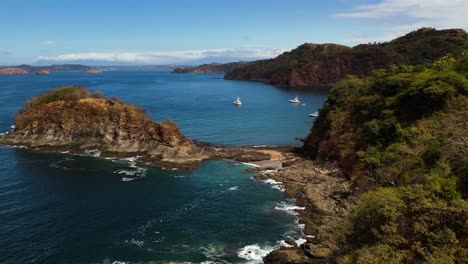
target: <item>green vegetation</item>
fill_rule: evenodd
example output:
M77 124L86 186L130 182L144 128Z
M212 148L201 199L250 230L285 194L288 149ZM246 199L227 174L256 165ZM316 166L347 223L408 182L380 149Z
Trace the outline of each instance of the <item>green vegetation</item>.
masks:
M341 263L468 263L468 205L467 200L468 190L468 53L463 53L456 59L449 55L425 66L392 66L387 69L374 71L372 75L366 78L348 77L332 88L326 103L306 140L305 147L315 157L337 163L363 194L360 201L350 214L342 232L342 252Z
M64 86L66 87L61 87L53 90L49 92L38 96L32 99L30 103L33 105L40 105L49 103L57 101L77 101L83 98L91 97L92 94L84 87L68 86Z

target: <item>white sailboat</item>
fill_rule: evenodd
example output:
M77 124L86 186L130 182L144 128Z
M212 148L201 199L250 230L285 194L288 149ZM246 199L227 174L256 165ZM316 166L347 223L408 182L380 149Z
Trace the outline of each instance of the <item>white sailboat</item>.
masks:
M242 105L242 103L239 97L236 97L238 98L234 101L232 102L236 105Z
M290 99L289 102L292 103L300 103L300 101L297 95L294 99Z
M308 115L311 117L318 117L319 115L318 111L316 111L313 113Z

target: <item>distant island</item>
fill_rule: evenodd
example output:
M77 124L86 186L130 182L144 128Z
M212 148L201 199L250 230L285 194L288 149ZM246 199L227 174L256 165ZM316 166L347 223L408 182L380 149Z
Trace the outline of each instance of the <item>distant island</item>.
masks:
M233 62L231 63L224 63L226 64L218 63L204 64L194 67L190 67L176 68L171 72L174 73L181 73L188 74L186 73L198 74L219 73L225 73L229 72L238 67L244 65L245 65L249 62Z
M25 70L20 68L2 68L4 69L0 69L0 75L19 75L26 74L29 72Z
M50 74L50 71L46 69L40 69L36 71L36 74L40 74L45 75Z
M101 73L101 71L97 69L90 69L86 70L86 73L91 74L97 74Z
M347 75L368 76L373 70L385 68L393 64L402 65L413 65L429 63L449 53L460 54L463 50L468 49L468 35L464 30L460 29L437 30L432 28L423 28L388 42L372 44L362 44L352 48L336 44L314 44L306 43L273 59L261 60L239 66L226 73L224 78L230 80L244 80L265 82L276 86L304 88L322 86L332 86Z

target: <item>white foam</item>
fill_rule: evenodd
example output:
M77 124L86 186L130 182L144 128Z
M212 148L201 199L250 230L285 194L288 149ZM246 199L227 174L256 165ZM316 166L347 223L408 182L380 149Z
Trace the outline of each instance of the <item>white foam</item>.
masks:
M244 162L242 164L254 167L261 167L258 165L250 163Z
M239 188L239 186L234 186L227 189L229 191L237 191Z
M293 245L286 243L285 240L281 240L279 243L280 246L283 247L289 247L287 248L293 247Z
M243 259L255 261L259 263L262 263L262 259L272 251L276 248L274 247L261 247L257 244L252 244L254 245L248 245L238 250L238 257Z
M124 177L123 176L122 181L127 182L128 181L132 181L140 178L134 178Z
M207 263L218 263L222 260L221 259L225 254L222 247L213 245L214 244L209 244L208 246L202 247L200 248L203 255L210 261Z
M120 159L124 161L135 162L137 160L139 160L137 159L141 156L134 156L136 157L131 157Z
M173 177L178 178L183 178L187 176L183 175L176 175Z
M144 245L144 241L138 240L132 238L130 241L128 240L125 241L126 243L135 245L139 247L142 247Z
M101 155L101 151L97 150L99 149L95 149L89 150L87 149L84 151L85 155L89 155L95 157L99 157Z
M285 211L286 212L293 215L297 215L298 213L295 211L300 210L305 210L305 207L300 207L293 204L289 204L284 202L281 202L277 204L279 205L274 207L275 210Z
M282 182L275 181L274 179L265 179L267 180L263 180L262 182L267 184L276 185L282 184Z
M281 192L285 192L286 189L285 188L283 185L273 185L272 188L275 189L279 190Z
M10 128L12 130L13 130L17 127L15 125L11 125Z
M296 240L295 241L298 246L300 246L306 242L307 242L307 240L303 238L299 238Z

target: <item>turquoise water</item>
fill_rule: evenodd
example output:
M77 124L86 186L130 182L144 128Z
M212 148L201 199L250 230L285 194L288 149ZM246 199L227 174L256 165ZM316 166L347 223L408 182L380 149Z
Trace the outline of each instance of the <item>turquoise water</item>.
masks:
M222 160L205 162L195 171L174 171L145 166L128 160L109 160L87 157L42 153L30 150L0 146L0 263L110 263L117 261L135 263L147 261L180 261L224 263L258 263L261 257L286 238L299 239L302 235L292 210L292 203L274 185L253 181L250 174L244 172L246 165ZM6 131L13 122L13 116L27 98L61 85L84 85L93 90L101 90L110 95L116 95L128 102L143 106L156 121L170 117L178 122L183 132L194 139L231 145L294 144L294 137L304 136L308 129L308 114L322 103L324 95L310 94L297 94L306 101L306 107L287 104L287 98L295 97L296 93L257 83L223 81L220 75L174 75L163 72L106 72L100 75L88 75L81 73L61 73L49 75L0 76L0 131ZM245 105L237 109L231 102L239 94ZM131 181L122 181L128 175L140 175L142 179Z

